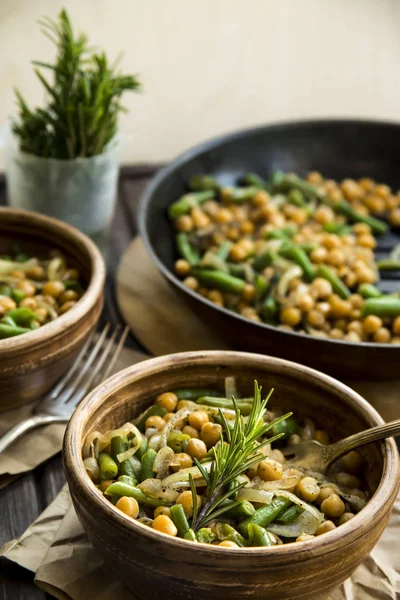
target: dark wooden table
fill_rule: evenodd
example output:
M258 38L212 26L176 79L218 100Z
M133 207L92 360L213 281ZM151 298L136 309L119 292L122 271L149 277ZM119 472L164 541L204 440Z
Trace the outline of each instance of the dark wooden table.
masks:
M60 453L44 464L0 491L0 547L6 542L21 535L37 517L53 500L65 482ZM122 319L117 307L115 295L115 276L118 264L122 254L129 244L137 231L136 220L140 194L158 167L137 166L122 169L119 185L116 211L107 242L106 257L108 272L105 294L105 306L102 318L110 321L114 324L121 323ZM0 564L0 600L41 600L53 598L40 590L34 585L32 573L3 560ZM126 346L143 350L138 342L130 334ZM0 204L5 204L5 190L4 179L0 179Z

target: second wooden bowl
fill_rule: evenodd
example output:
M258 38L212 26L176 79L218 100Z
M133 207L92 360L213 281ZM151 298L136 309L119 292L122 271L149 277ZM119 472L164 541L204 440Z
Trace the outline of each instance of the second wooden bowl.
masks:
M17 240L21 242L34 253L36 249L40 251L55 249L62 250L72 264L78 267L86 288L84 295L70 311L36 330L21 336L0 340L0 411L8 410L28 403L38 398L50 389L54 384L68 369L79 352L88 336L98 322L103 304L103 290L105 278L105 266L101 254L91 240L76 229L58 220L29 211L0 208L0 253L8 253L12 242Z
M309 541L265 548L230 549L191 543L159 533L129 518L113 506L97 489L86 474L81 454L86 435L94 430L105 431L117 427L142 411L160 392L182 387L213 387L224 389L224 377L235 376L242 394L252 393L255 378L262 385L264 392L274 387L272 406L278 406L284 411L293 410L297 418L311 417L319 427L328 430L333 440L384 422L377 412L354 391L334 379L301 365L266 356L235 352L216 351L175 354L145 361L118 373L95 389L77 408L67 428L63 450L65 470L76 512L91 542L103 557L107 567L114 569L118 577L143 600L205 600L230 600L250 598L256 600L320 600L348 577L369 553L380 537L387 522L399 488L399 462L397 449L393 440L368 445L362 449L367 467L365 477L374 495L364 509L351 520L335 530Z

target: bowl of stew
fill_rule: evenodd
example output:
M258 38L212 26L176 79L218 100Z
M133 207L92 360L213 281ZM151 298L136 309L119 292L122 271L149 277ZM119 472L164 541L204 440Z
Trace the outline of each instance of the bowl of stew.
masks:
M0 391L1 397L0 410L7 410L31 402L47 392L72 364L98 320L102 309L105 268L101 254L91 240L76 229L57 220L29 211L0 208Z
M64 466L75 509L91 542L124 583L142 598L178 597L187 599L270 598L321 598L346 579L369 553L383 532L399 488L399 459L394 440L368 445L343 457L324 475L291 465L284 457L285 447L312 438L324 445L383 422L377 412L359 395L341 383L310 368L273 357L229 351L183 353L152 359L124 370L99 386L78 406L67 428L63 449ZM221 470L225 460L231 466L226 480ZM243 435L255 444L243 451ZM268 395L268 404L259 404Z
M397 377L397 365L400 355L400 201L397 162L399 125L365 121L334 121L322 120L265 126L216 138L186 152L160 171L144 193L139 221L141 234L151 257L162 274L198 315L235 349L268 353L301 362L330 373L350 378L371 377L369 364L380 364L373 377Z

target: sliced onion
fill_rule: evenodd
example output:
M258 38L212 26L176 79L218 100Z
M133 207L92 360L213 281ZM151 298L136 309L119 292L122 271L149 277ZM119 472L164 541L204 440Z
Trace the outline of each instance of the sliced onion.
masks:
M104 434L98 431L94 431L89 434L86 439L83 448L83 458L89 457L91 452L90 449L92 443L96 440L98 440L98 451L101 452L111 441L112 437L119 436L126 436L130 433L134 432L136 436L137 432L141 435L137 428L130 422L124 423L124 425L117 429L108 431Z
M132 439L132 447L125 451L117 455L118 462L123 462L131 457L138 451L141 446L143 442L143 438L140 431L133 425L132 425L135 436L134 441Z
M296 538L303 533L314 535L321 521L315 515L308 511L305 511L291 523L285 524L271 523L266 529L270 532L283 537Z
M260 481L256 483L255 488L264 490L269 491L282 490L286 490L293 491L296 487L303 475L300 471L294 468L289 468L285 470L284 469L281 479L273 481Z
M175 454L171 447L165 446L159 450L155 458L153 465L153 470L157 475L157 479L164 479L168 473L169 467L175 456Z
M38 259L33 258L24 262L18 263L14 261L10 261L2 259L0 259L0 275L4 276L8 275L17 269L25 272L33 266L38 265ZM14 278L18 281L21 279Z
M324 519L323 513L294 494L284 489L275 491L275 496L279 496L287 498L297 505L304 509L304 510L310 512L318 522L319 525Z
M93 457L88 457L83 461L84 463L85 469L92 481L94 481L94 482L98 480L100 475L100 472L97 460Z
M270 504L275 494L271 491L262 490L253 488L248 488L246 487L241 489L238 493L238 500L246 500L250 502L255 502L265 504Z
M55 309L49 304L42 300L38 300L36 299L37 306L40 307L45 308L48 312L52 320L56 319L59 316Z
M277 295L284 297L287 293L289 284L294 279L301 276L303 271L301 269L297 264L286 271L281 277L278 283L277 288Z
M157 451L160 445L161 434L162 433L158 432L152 436L149 440L148 442L148 446L149 448L154 450Z
M49 262L47 270L48 279L51 281L57 280L61 280L63 275L65 272L66 264L63 258L58 256L54 258Z
M176 490L169 486L159 479L153 478L149 478L138 484L139 489L141 489L145 494L154 498L168 502L175 502L179 495L180 494Z
M306 417L304 427L301 433L301 437L303 441L313 440L315 430L315 426L314 422L307 418Z
M195 405L196 409L190 406L186 406L178 411L167 423L164 427L161 432L159 443L159 447L161 448L167 445L167 440L169 435L173 429L180 429L179 425L181 425L188 415L192 412L199 409L199 405Z
M397 244L393 249L390 254L390 259L395 260L400 260L400 244Z
M145 437L148 439L149 439L159 431L156 427L150 427L146 429L145 433Z
M205 481L204 480L200 471L197 466L183 469L167 477L162 481L163 485L176 487L180 487L181 484L185 484L189 483L189 474L191 474L195 482L195 483L199 480ZM211 462L201 464L206 472L209 472L213 461L209 461Z

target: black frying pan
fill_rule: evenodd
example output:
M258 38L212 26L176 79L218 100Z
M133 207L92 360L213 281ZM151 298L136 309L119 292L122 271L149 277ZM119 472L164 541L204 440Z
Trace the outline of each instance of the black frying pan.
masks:
M163 275L184 297L193 310L216 329L234 348L287 358L338 376L367 379L400 377L400 345L356 343L322 339L302 334L287 332L265 324L256 323L216 305L186 288L173 272L173 265L176 258L173 230L167 216L167 207L186 191L186 184L192 175L200 173L211 173L226 185L233 184L245 171L254 171L267 178L276 170L294 171L302 175L311 170L316 170L333 179L354 178L369 176L380 182L387 183L396 190L400 188L400 125L382 122L347 120L321 120L264 126L219 137L187 151L158 173L143 195L139 219L139 229L147 249ZM400 237L391 232L380 239L377 253L379 258L385 256L395 244L400 243ZM380 285L382 291L389 292L400 288L400 282L391 274L386 274Z

